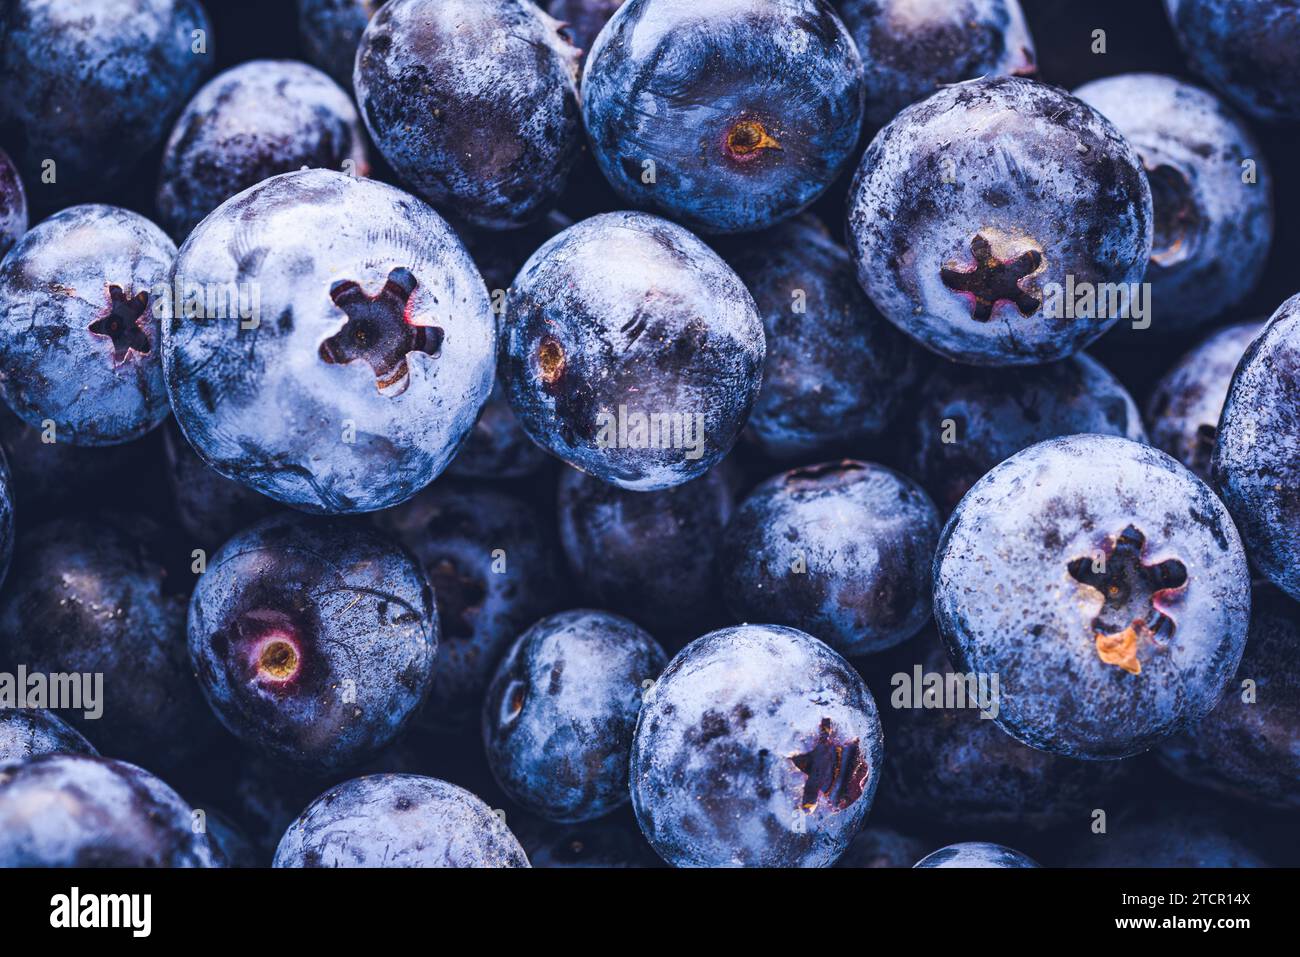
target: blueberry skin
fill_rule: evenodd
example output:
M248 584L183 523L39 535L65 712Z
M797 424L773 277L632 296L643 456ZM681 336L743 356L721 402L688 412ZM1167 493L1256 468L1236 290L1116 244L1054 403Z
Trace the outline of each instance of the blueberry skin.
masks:
M629 617L654 634L665 638L698 630L699 623L709 621L719 592L716 559L723 533L733 511L733 492L720 467L684 484L655 492L634 492L616 487L572 469L564 469L558 486L558 516L560 539L572 576L588 601Z
M1137 406L1125 387L1097 361L1082 353L1056 363L1020 369L1012 376L993 370L943 363L930 370L917 401L917 413L904 451L908 473L919 479L947 515L971 486L990 469L1013 454L1046 439L1078 433L1113 434L1145 443L1147 438Z
M1036 69L1035 47L1018 0L962 0L940 4L918 4L913 0L840 0L837 7L866 65L866 120L875 129L887 124L901 109L936 92L941 86L987 75L1033 75Z
M1100 113L1060 89L1018 77L992 77L955 84L904 110L875 137L862 159L849 195L850 248L863 287L884 316L923 345L952 360L978 365L1032 365L1063 358L1087 346L1119 321L1119 310L1086 308L1066 319L1067 288L1079 291L1079 284L1138 283L1143 277L1152 246L1152 195L1137 152Z
M214 549L251 523L271 514L280 508L276 502L243 485L225 478L209 468L187 442L173 420L163 427L164 462L167 481L173 497L175 521L180 530L199 547Z
M61 210L26 233L0 264L0 393L13 411L31 426L44 429L46 420L54 422L56 439L78 445L105 446L134 440L159 425L169 412L159 353L159 311L165 301L166 284L177 250L159 227L135 213L113 206L83 205Z
M575 45L583 52L591 50L596 38L605 25L625 0L551 0L544 5L552 17L564 24Z
M763 482L739 506L726 531L720 557L724 599L733 616L740 621L767 621L796 627L816 636L844 655L874 654L916 635L931 615L929 567L943 522L936 508L919 484L881 465L848 460L794 469Z
M383 5L384 0L298 0L298 21L299 37L307 58L312 64L328 73L335 81L350 90L357 48L366 26L376 10Z
M18 131L13 154L27 183L42 182L42 201L63 206L75 198L111 196L113 186L124 179L140 157L162 142L173 119L212 68L212 24L198 0L12 0L7 34L0 34L0 122L12 123ZM56 160L57 179L47 184L41 177L46 159ZM194 53L195 30L205 33L207 53Z
M191 807L164 781L129 763L89 755L46 754L0 764L0 867L97 867L182 868L225 866L223 858L206 833L194 833Z
M810 205L847 165L858 142L864 107L863 66L847 29L826 0L628 0L605 25L585 61L581 94L583 115L594 155L608 181L625 200L705 233L733 233L766 228ZM652 182L646 182L650 161L654 166Z
M205 696L222 723L246 745L309 772L328 773L362 761L393 740L423 704L431 686L438 643L438 625L432 588L410 555L386 537L354 521L285 514L270 517L234 537L212 557L191 598L188 621L189 653Z
M232 196L276 174L296 171L305 166L329 168L365 177L369 170L362 123L349 95L321 71L305 64L287 60L256 60L229 69L208 82L187 105L169 136L162 161L157 197L160 222L177 241L182 241L206 215Z
M834 866L838 868L908 868L925 853L923 842L885 827L868 826L861 830Z
M857 671L825 644L795 629L772 625L744 625L711 632L681 650L645 695L633 745L630 773L633 806L644 835L660 856L674 866L829 866L842 854L867 817L879 778L884 745L875 703Z
M1300 294L1287 300L1271 318L1265 331L1248 347L1234 375L1220 420L1211 470L1220 493L1238 525L1254 566L1291 597L1300 600Z
M179 289L226 290L234 283L261 296L254 319L191 316L189 292L178 316L163 324L164 375L177 419L187 439L214 470L280 501L308 511L336 513L371 511L401 503L435 478L453 457L490 392L494 373L496 324L483 283L467 252L447 224L424 203L390 186L325 170L308 170L275 176L225 202L190 235L177 258L172 280Z
M55 753L97 755L96 749L77 731L50 710L25 708L7 709L0 710L0 762L19 761L38 755Z
M184 644L185 596L179 592L188 582L173 582L167 574L160 530L142 517L107 513L90 518L59 517L25 531L19 542L14 570L0 601L0 658L9 674L24 664L29 674L102 674L101 716L89 719L84 713L89 707L64 711L62 715L106 754L164 770L175 769L204 753L220 732L195 685Z
M22 181L12 160L4 150L0 149L0 260L27 230L29 222L26 196Z
M1239 117L1214 94L1166 75L1126 74L1093 81L1075 90L1075 95L1105 115L1139 153L1152 191L1154 222L1152 255L1144 281L1151 284L1152 334L1176 335L1227 312L1247 297L1264 272L1273 235L1272 176L1262 148ZM1255 161L1256 183L1243 182L1242 162L1248 159Z
M433 585L439 622L440 646L430 699L418 720L432 729L458 732L477 723L484 693L502 656L522 631L542 616L563 608L566 592L559 552L552 531L544 526L535 510L523 501L497 491L439 483L404 505L375 515L376 525L391 539L402 543L415 557Z
M498 666L483 702L482 734L491 773L506 793L527 810L550 821L573 823L597 819L629 801L628 763L643 687L661 674L668 658L651 636L626 618L601 611L575 610L544 617L520 636Z
M357 53L353 82L362 114L375 143L403 182L438 208L481 227L507 230L537 219L557 202L581 145L581 126L576 94L578 52L559 31L559 24L528 0L390 0L369 22Z
M1203 811L1161 808L1157 814L1116 822L1107 832L1090 834L1076 843L1067 855L1066 862L1070 867L1135 868L1253 868L1268 866L1266 861L1240 841L1224 831L1224 820L1222 814L1207 814Z
M504 380L512 408L533 441L570 464L619 487L645 491L668 488L701 475L724 457L734 444L760 391L765 346L763 327L752 298L731 268L687 230L653 215L619 211L586 219L549 240L527 261L508 293L504 325ZM647 425L637 430L635 416L677 416L676 431L661 424L657 446Z
M517 840L491 808L468 791L439 779L407 774L379 774L356 778L328 790L309 806L287 830L276 851L273 866L279 868L322 867L445 868L528 867L530 863Z
M1073 758L1108 759L1133 755L1200 721L1213 707L1241 658L1250 612L1250 576L1239 536L1225 508L1208 486L1165 453L1116 436L1078 435L1045 441L1016 454L977 482L948 520L934 562L934 614L951 661L958 671L1000 675L998 726L1028 746Z
M1249 0L1165 0L1165 7L1189 65L1238 108L1255 119L1271 123L1293 123L1300 119L1300 19L1300 4L1293 0L1274 0L1264 4Z
M913 868L993 868L997 869L1018 868L1036 868L1041 866L1024 854L1011 848L987 842L966 842L947 846L931 853L916 863Z
M767 349L762 388L745 433L770 459L810 458L880 436L900 414L906 394L920 373L919 350L878 313L857 284L854 266L848 255L809 214L753 236L737 237L722 252L753 296L765 325Z
M909 707L891 699L892 708L885 712L884 722L890 742L891 759L882 784L881 801L919 825L986 830L997 828L1034 833L1087 820L1093 809L1104 804L1131 769L1132 761L1085 762L1026 747L982 716L976 707L934 708ZM920 662L924 674L950 674L953 670L937 641Z
M1260 588L1254 594L1249 636L1237 675L1209 716L1187 735L1165 745L1160 755L1163 762L1186 780L1250 802L1285 809L1300 808L1300 606L1267 588ZM1253 682L1249 701L1242 683Z
M1267 322L1257 320L1224 327L1211 334L1186 353L1158 382L1147 401L1144 411L1152 443L1176 458L1203 480L1210 481L1210 467L1217 440L1218 425L1234 373L1246 350L1264 329Z

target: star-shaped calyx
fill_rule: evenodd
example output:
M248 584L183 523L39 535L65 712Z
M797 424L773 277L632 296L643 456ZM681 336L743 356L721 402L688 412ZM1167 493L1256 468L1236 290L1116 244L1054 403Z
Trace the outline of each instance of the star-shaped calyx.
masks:
M844 809L857 800L863 792L869 769L861 753L858 739L847 741L837 740L831 719L822 718L817 737L809 751L789 757L795 767L806 775L800 807L809 812L816 807L820 796L824 795L831 808Z
M1172 637L1177 624L1157 604L1161 593L1183 587L1187 581L1186 565L1177 559L1169 559L1154 565L1145 563L1142 554L1146 540L1142 532L1130 524L1116 539L1105 556L1104 568L1099 569L1092 558L1077 558L1069 563L1068 572L1075 580L1100 592L1103 598L1103 605L1092 625L1098 655L1103 662L1119 667L1133 675L1142 672L1137 650L1144 638L1161 644Z
M377 389L383 394L396 395L405 390L409 376L408 355L413 351L437 357L440 353L445 333L441 327L416 325L410 320L411 298L419 283L409 269L398 267L391 271L382 289L374 296L367 295L359 283L349 279L336 282L330 290L331 300L347 314L347 323L339 332L322 343L319 352L321 359L327 363L344 364L360 360L367 362L374 372Z
M990 241L982 234L976 234L969 247L975 264L973 268L960 268L962 264L952 263L940 270L941 279L947 287L970 298L972 309L972 318L980 322L989 321L997 304L1005 300L1013 303L1023 316L1030 316L1041 306L1041 299L1037 294L1022 287L1022 282L1038 270L1043 260L1042 253L1035 249L1030 249L1009 260L1003 260L994 254Z
M149 293L142 291L129 298L120 286L110 285L109 290L109 307L107 313L92 322L88 328L91 333L111 340L115 363L122 363L132 350L142 355L149 354L152 344L148 336L140 326L140 320L149 308Z

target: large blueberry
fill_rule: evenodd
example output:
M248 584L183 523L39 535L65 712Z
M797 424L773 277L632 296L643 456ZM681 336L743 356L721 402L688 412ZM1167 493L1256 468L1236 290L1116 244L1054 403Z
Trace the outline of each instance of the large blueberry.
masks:
M226 201L191 234L180 251L173 274L179 309L163 326L164 372L176 417L188 440L213 469L278 500L311 511L338 513L376 510L408 499L441 472L471 428L492 386L496 322L481 278L459 239L439 216L419 200L390 186L324 169L278 175Z
M863 58L867 95L866 117L869 125L877 128L887 123L903 108L934 93L943 85L989 75L1032 75L1036 69L1034 44L1018 0L965 0L919 3L914 0L840 0L837 7Z
M633 805L644 834L661 857L677 866L829 866L842 854L866 818L879 780L883 743L876 706L865 684L851 665L819 640L795 629L765 625L747 625L715 631L696 640L675 656L657 682L645 694L633 744L630 774Z
M1300 119L1300 2L1294 0L1165 0L1165 5L1179 42L1192 68L1235 105L1255 119L1270 122L1293 123Z
M606 24L586 59L582 83L583 115L595 157L606 177L624 199L704 232L726 233L762 229L806 207L824 191L850 159L861 131L864 95L862 62L847 30L827 0L628 0Z
M1079 433L1114 434L1138 441L1147 440L1139 412L1129 392L1107 369L1084 353L1059 362L1018 370L1011 376L1001 371L943 363L930 370L920 394L904 455L909 473L917 477L945 512L951 511L970 487L992 467L1024 448L1050 438Z
M657 679L668 659L653 638L627 619L606 612L575 610L546 617L522 634L499 664L483 702L482 733L491 772L510 797L530 812L557 822L581 822L603 816L628 801L628 760L644 685Z
M614 485L637 490L667 489L704 473L730 451L759 393L765 349L764 330L752 298L732 269L695 236L673 223L641 212L602 214L580 222L546 242L526 263L508 293L504 329L504 376L512 408L533 440L564 460Z
M346 88L351 88L357 48L366 26L376 10L384 4L385 0L298 0L298 18L299 37L308 60Z
M733 506L733 493L722 466L682 485L653 492L627 491L572 469L564 469L558 489L560 539L571 571L584 596L596 605L623 613L665 640L682 635L693 638L713 622L712 613L717 600L716 554Z
M194 827L193 810L171 787L150 773L128 763L88 755L48 754L0 764L0 867L222 867L224 860L206 833Z
M884 316L927 347L951 359L979 365L1031 365L1063 358L1085 347L1125 315L1139 316L1143 302L1132 290L1143 279L1152 246L1152 196L1138 153L1099 112L1059 89L1019 77L994 77L955 84L904 110L870 143L849 193L849 229L860 282Z
M1293 809L1300 807L1300 606L1266 587L1255 590L1249 636L1237 675L1214 710L1191 732L1163 746L1161 759L1185 779L1223 793L1261 804Z
M438 636L433 594L425 576L406 551L355 520L327 519L288 514L273 516L234 537L212 557L191 598L188 627L190 657L206 697L223 724L243 742L265 754L319 774L361 762L394 739L426 699L432 680Z
M179 242L209 213L228 198L276 174L295 171L305 166L333 169L364 177L369 170L360 118L350 96L319 70L295 61L259 60L238 65L209 81L188 104L170 134L162 160L157 197L160 221Z
M50 710L7 707L0 711L0 762L26 759L33 756L50 753L97 755L97 751L82 735Z
M5 151L0 148L0 260L27 230L29 221L26 197L21 178L11 159Z
M737 237L724 245L723 254L752 293L765 326L767 349L762 388L745 433L770 458L788 459L829 454L880 435L894 422L919 371L918 349L880 316L858 285L850 257L811 216L803 216L760 234Z
M274 856L275 868L323 867L436 868L529 867L527 856L500 816L472 793L439 779L407 774L380 774L356 778L328 790L312 803L285 833Z
M1300 601L1300 294L1286 301L1270 320L1266 329L1247 349L1232 380L1219 425L1211 470L1218 488L1241 531L1252 563L1277 586Z
M42 182L42 196L53 202L75 197L105 199L145 154L162 141L174 117L213 66L213 35L208 17L198 0L13 0L8 6L8 30L0 34L0 121L13 123L19 134L13 153L28 183Z
M434 590L439 623L440 648L429 702L422 714L424 723L438 729L458 729L477 722L484 692L502 655L519 634L537 619L564 606L565 583L553 531L546 527L535 510L523 501L497 491L437 484L402 506L376 514L377 525L408 548L426 571Z
M0 669L13 675L21 665L30 676L45 675L50 695L59 690L61 714L106 754L168 771L200 757L220 731L201 699L184 647L185 581L175 582L166 571L161 531L144 518L108 513L84 519L61 517L25 530L19 541L15 571L0 603Z
M1152 443L1172 455L1203 479L1209 481L1212 456L1217 443L1218 426L1234 373L1246 350L1265 327L1265 321L1248 321L1218 329L1186 353L1156 384L1144 409Z
M1213 708L1242 655L1250 611L1250 576L1240 538L1225 508L1209 487L1167 454L1121 437L1079 435L1045 441L1016 454L983 477L961 501L944 530L934 565L936 619L956 671L999 676L999 727L1027 745L1070 757L1101 759L1133 755L1198 722Z
M738 508L726 531L720 558L725 602L735 619L786 624L815 635L845 655L869 654L895 645L917 633L931 616L930 565L942 523L935 505L915 482L883 466L850 460L797 468L760 484Z
M177 249L157 226L137 214L112 206L84 205L66 209L30 229L0 264L0 392L11 408L28 424L53 433L55 440L87 445L112 445L135 439L159 425L169 412L159 350L160 309L168 303L167 282Z
M358 101L374 142L405 183L440 209L484 228L509 229L538 218L558 200L583 138L576 95L578 52L561 33L558 23L528 0L391 0L371 19L358 48L354 79Z
M947 846L931 853L916 863L913 867L922 869L937 868L1035 868L1041 866L1024 854L1006 846L984 842L966 842Z
M1226 312L1249 295L1263 274L1273 234L1272 177L1261 147L1237 115L1211 93L1166 75L1126 74L1090 82L1074 94L1106 116L1137 151L1146 171L1152 194L1154 221L1153 244L1145 281L1150 284L1152 334L1175 335Z

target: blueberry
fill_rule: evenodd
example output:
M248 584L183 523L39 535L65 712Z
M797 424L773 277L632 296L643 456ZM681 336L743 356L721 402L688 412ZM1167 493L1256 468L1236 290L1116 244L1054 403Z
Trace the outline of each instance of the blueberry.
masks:
M195 833L192 809L166 783L135 765L88 755L45 754L0 765L0 867L221 867L224 861L206 833Z
M733 616L742 621L764 621L793 626L814 635L845 655L871 654L897 644L917 633L930 617L931 602L929 568L942 523L935 505L915 482L883 466L850 460L797 468L761 483L738 508L726 531L720 559L724 599Z
M999 676L999 727L1027 745L1069 757L1099 759L1131 756L1200 721L1213 707L1241 657L1250 611L1249 573L1239 537L1226 509L1205 484L1164 452L1116 436L1078 435L1045 441L1016 454L983 477L960 503L945 527L934 562L935 616L956 671Z
M376 514L376 522L389 538L404 543L425 570L433 586L438 614L440 646L431 694L421 721L435 729L458 730L477 723L483 696L499 660L519 634L540 617L563 607L565 588L555 536L527 503L497 491L437 484L401 507Z
M924 854L924 846L921 841L885 827L870 826L862 829L850 844L848 848L834 865L838 868L908 868Z
M1084 353L1059 362L1017 370L1013 377L996 370L943 363L931 370L917 400L915 421L905 448L906 469L920 480L946 514L951 511L970 487L992 467L1024 448L1050 438L1079 433L1111 434L1145 442L1146 436L1138 409L1127 390L1107 369Z
M1161 758L1184 778L1223 793L1260 804L1293 809L1300 805L1300 606L1264 587L1254 593L1249 636L1237 675L1214 710L1193 731L1162 748Z
M1094 81L1079 88L1074 94L1107 117L1139 153L1152 191L1154 221L1153 244L1145 280L1151 288L1153 334L1178 334L1228 311L1252 292L1264 271L1273 234L1272 177L1261 147L1236 114L1212 93L1165 75L1127 74ZM1247 160L1254 164L1249 182L1242 169Z
M1032 75L1036 69L1034 44L1018 0L960 0L944 3L917 3L912 0L840 0L838 10L853 37L866 67L866 119L871 128L883 126L905 107L934 93L940 86L987 75Z
M305 166L328 168L363 176L369 171L361 122L351 97L319 70L295 61L259 60L241 64L211 79L188 104L170 134L163 157L157 195L160 222L181 242L203 218L225 200L275 174L296 171Z
M316 773L338 770L367 758L395 738L425 700L431 684L438 636L433 594L425 576L406 551L357 522L287 514L270 517L234 537L212 557L191 598L188 625L190 655L204 693L222 723L244 743L272 757Z
M1172 455L1203 479L1209 481L1211 461L1217 441L1218 425L1234 372L1247 348L1264 329L1267 323L1259 320L1239 323L1217 330L1185 354L1156 384L1145 406L1145 414L1153 444Z
M1256 120L1289 124L1300 120L1300 4L1295 0L1273 0L1264 4L1247 0L1165 0L1166 9L1189 65L1238 108Z
M23 760L37 755L54 753L96 755L97 751L82 735L51 711L43 709L5 708L0 711L0 763L13 760Z
M196 0L11 0L7 33L0 31L0 120L14 124L20 134L13 153L27 183L42 182L42 195L52 202L81 197L106 198L143 156L162 141L173 119L212 67L212 31L208 16Z
M1105 832L1092 833L1077 842L1067 855L1067 862L1071 867L1134 868L1251 868L1268 866L1266 862L1242 841L1226 832L1221 819L1204 811L1162 807L1155 813L1128 816L1117 821Z
M30 425L51 433L56 440L99 447L134 440L160 424L169 412L159 353L159 311L177 248L157 226L137 214L115 207L87 204L66 209L30 229L0 264L0 392L13 411Z
M1300 600L1300 294L1282 303L1264 331L1247 349L1232 380L1219 425L1211 470L1223 499L1237 523L1254 566L1291 597Z
M406 184L440 209L482 227L508 230L536 219L557 202L582 141L576 90L578 51L561 35L559 24L528 0L390 0L370 21L358 50L353 82L362 113L377 147Z
M511 818L511 825L534 868L646 868L663 867L662 862L647 845L630 811L616 812L594 821L571 824L560 824L537 819L522 820L522 815Z
M1099 112L1059 89L1019 77L994 77L955 84L904 110L876 136L864 155L849 197L849 229L860 282L885 317L923 344L950 359L980 365L1032 365L1067 357L1106 332L1125 312L1141 306L1108 284L1122 284L1126 294L1143 278L1152 245L1152 195L1138 154Z
M582 83L583 115L594 155L607 179L625 200L704 232L728 233L762 229L805 208L823 192L847 164L858 141L864 107L863 67L851 37L827 0L627 0L604 27L586 59Z
M519 637L499 665L483 702L482 733L491 772L508 795L525 809L548 820L570 823L593 820L628 801L628 758L644 683L653 681L663 669L667 658L652 637L627 619L606 612L576 610L545 617Z
M472 793L439 779L405 774L382 774L356 778L329 790L309 806L286 832L275 853L274 867L529 867L526 855L501 818Z
M185 596L179 592L188 584L174 581L167 573L162 530L144 517L107 513L87 518L60 517L26 530L20 538L14 572L0 601L0 658L11 675L22 665L29 675L71 675L79 679L70 684L60 679L64 695L83 688L89 679L95 702L86 697L62 714L105 754L171 771L199 757L220 732L195 686L184 645Z
M574 578L587 600L625 615L665 639L686 633L698 635L701 624L710 622L717 599L716 557L721 538L733 509L733 494L722 466L684 484L655 492L633 492L610 485L570 468L560 476L558 495L560 538Z
M858 673L828 646L795 629L769 625L746 625L711 632L681 650L645 695L633 745L630 774L633 805L645 837L665 860L677 866L829 866L843 853L867 816L879 778L884 748L875 703Z
M276 511L279 507L274 501L243 485L225 478L209 468L188 444L172 420L162 429L166 475L175 506L174 513L179 528L197 545L207 549L216 548L249 524Z
M763 326L751 296L731 268L697 238L674 223L644 213L622 212L600 215L576 224L545 243L527 262L508 293L504 329L504 377L512 408L533 440L561 458L609 483L642 491L667 488L703 474L731 450L759 392L765 348Z
M440 217L418 200L390 186L322 169L277 175L225 202L190 235L179 253L173 276L183 307L163 328L164 372L178 422L191 444L214 470L278 500L306 510L337 513L375 510L405 501L442 471L470 429L492 386L496 324L482 280L460 241ZM228 309L237 294L244 309Z
M950 845L933 852L916 863L914 868L1035 868L1041 866L1026 855L1011 848L996 844L983 842L968 842Z
M981 715L978 705L968 701L965 707L918 707L912 702L893 702L896 707L885 710L884 721L892 755L882 784L880 800L919 825L941 825L985 831L996 828L1021 831L1040 831L1072 823L1082 828L1090 822L1089 814L1117 791L1117 785L1132 768L1128 761L1086 762L1026 747ZM926 652L918 663L922 675L954 673L941 648L926 641Z
M591 49L600 31L625 0L550 0L546 7L551 16L563 24L575 45L583 52Z
M879 437L897 418L920 367L916 347L878 314L858 285L850 257L811 216L802 216L759 235L738 237L727 244L722 252L754 297L765 326L767 349L762 388L745 432L766 456L778 459L814 457Z
M299 37L307 59L313 64L326 72L339 84L350 90L357 48L366 26L376 10L383 5L384 0L298 0L298 21Z
M28 213L26 197L21 178L11 159L5 151L0 148L0 260L22 236L28 228Z

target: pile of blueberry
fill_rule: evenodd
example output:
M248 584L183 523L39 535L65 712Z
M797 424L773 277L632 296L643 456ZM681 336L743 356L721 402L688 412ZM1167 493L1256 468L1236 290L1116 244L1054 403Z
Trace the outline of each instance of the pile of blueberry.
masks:
M842 0L0 0L0 866L846 866L850 867L1241 866L1300 864L1300 378L1300 188L1271 175L1300 149L1300 1Z

